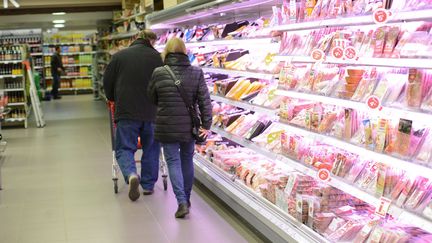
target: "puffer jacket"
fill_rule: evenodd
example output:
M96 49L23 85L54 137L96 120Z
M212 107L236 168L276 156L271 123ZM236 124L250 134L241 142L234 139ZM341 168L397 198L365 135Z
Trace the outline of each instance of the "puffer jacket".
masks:
M175 85L173 80L167 70L163 67L155 68L148 90L148 96L152 102L157 105L157 110L155 134L155 139L161 142L167 143L180 142L188 142L193 140L192 133L192 124L190 116L183 100ZM212 107L208 88L205 82L203 72L200 67L191 66L190 62L187 55L180 53L169 53L165 59L165 64L169 66L178 79L182 81L182 85L190 98L189 102L193 102L197 104L201 115L202 127L206 129L210 129L212 122Z

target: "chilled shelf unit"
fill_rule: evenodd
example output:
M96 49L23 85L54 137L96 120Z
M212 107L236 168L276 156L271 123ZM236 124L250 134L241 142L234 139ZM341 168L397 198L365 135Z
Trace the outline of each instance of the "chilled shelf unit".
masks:
M0 96L7 100L5 108L11 111L5 114L2 122L2 126L23 126L27 128L29 112L29 103L27 98L28 96L27 91L28 91L25 72L25 68L22 60L17 60L25 57L26 49L26 45L13 45L15 53L7 51L8 47L3 45L3 52L0 50Z
M189 8L182 16L180 6L170 18L168 13L148 15L148 21L161 37L156 46L160 52L169 38L176 36L184 39L193 65L202 66L213 101L213 134L206 145L197 147L195 158L196 178L211 190L273 242L362 242L372 238L380 242L395 236L396 230L409 240L431 240L432 228L432 80L431 49L425 43L432 39L430 32L432 10L417 6L403 7L394 1L392 6L351 16L339 16L327 19L301 21L298 12L286 10L300 5L279 6L277 1L250 1L246 2L219 1ZM276 13L272 18L244 21L233 20L230 14L251 15L258 10L263 13ZM316 6L304 15L316 13ZM421 236L414 233L410 229L421 231ZM385 23L376 23L387 17Z

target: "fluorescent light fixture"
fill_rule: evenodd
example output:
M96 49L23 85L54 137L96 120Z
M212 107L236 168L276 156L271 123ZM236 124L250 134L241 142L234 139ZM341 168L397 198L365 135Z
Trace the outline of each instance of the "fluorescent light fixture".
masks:
M3 0L3 4L5 9L8 8L8 0Z
M19 8L21 6L14 0L8 0L17 8Z
M67 21L63 20L53 20L52 22L55 24L63 24Z
M55 24L54 27L57 28L63 28L66 26L63 24Z
M64 15L67 13L63 12L56 12L52 13L52 15Z

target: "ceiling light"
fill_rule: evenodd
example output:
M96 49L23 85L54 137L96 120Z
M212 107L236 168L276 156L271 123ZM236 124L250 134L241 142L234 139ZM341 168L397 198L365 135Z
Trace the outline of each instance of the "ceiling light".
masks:
M63 20L53 20L52 22L55 24L63 24L67 21Z
M63 24L55 24L54 27L57 28L63 28L66 26Z
M8 8L8 0L3 0L3 2L4 8Z
M8 0L17 8L19 8L21 6L14 0Z
M56 12L52 13L52 15L64 15L67 13L63 12Z

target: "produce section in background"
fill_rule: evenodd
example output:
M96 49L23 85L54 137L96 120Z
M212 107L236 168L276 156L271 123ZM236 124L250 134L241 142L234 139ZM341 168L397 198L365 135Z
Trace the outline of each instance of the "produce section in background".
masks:
M157 24L159 39L156 47L160 52L171 37L181 37L186 43L192 64L203 67L213 103L214 113L213 135L206 146L196 148L200 154L195 157L196 168L203 168L204 178L224 172L223 176L216 176L209 180L209 185L223 181L218 187L227 187L229 179L233 179L232 186L246 188L231 193L243 193L243 199L249 195L249 189L285 213L287 218L285 232L299 242L432 242L432 61L432 16L432 1L252 1L207 9L205 13L199 12ZM125 40L106 47L113 52L128 45ZM252 17L253 9L267 7L259 17ZM176 27L160 31L160 25L174 22ZM213 22L205 22L204 14ZM261 207L254 212L260 214Z
M72 90L74 94L83 93L94 90L93 74L94 66L94 57L95 53L94 46L94 32L90 31L78 32L80 33L70 32L60 32L53 34L45 34L43 51L44 55L44 66L47 85L47 89L51 90L52 85L51 68L51 60L52 56L55 51L56 46L60 46L63 65L65 67L65 71L61 78L59 91L64 94L70 93Z

